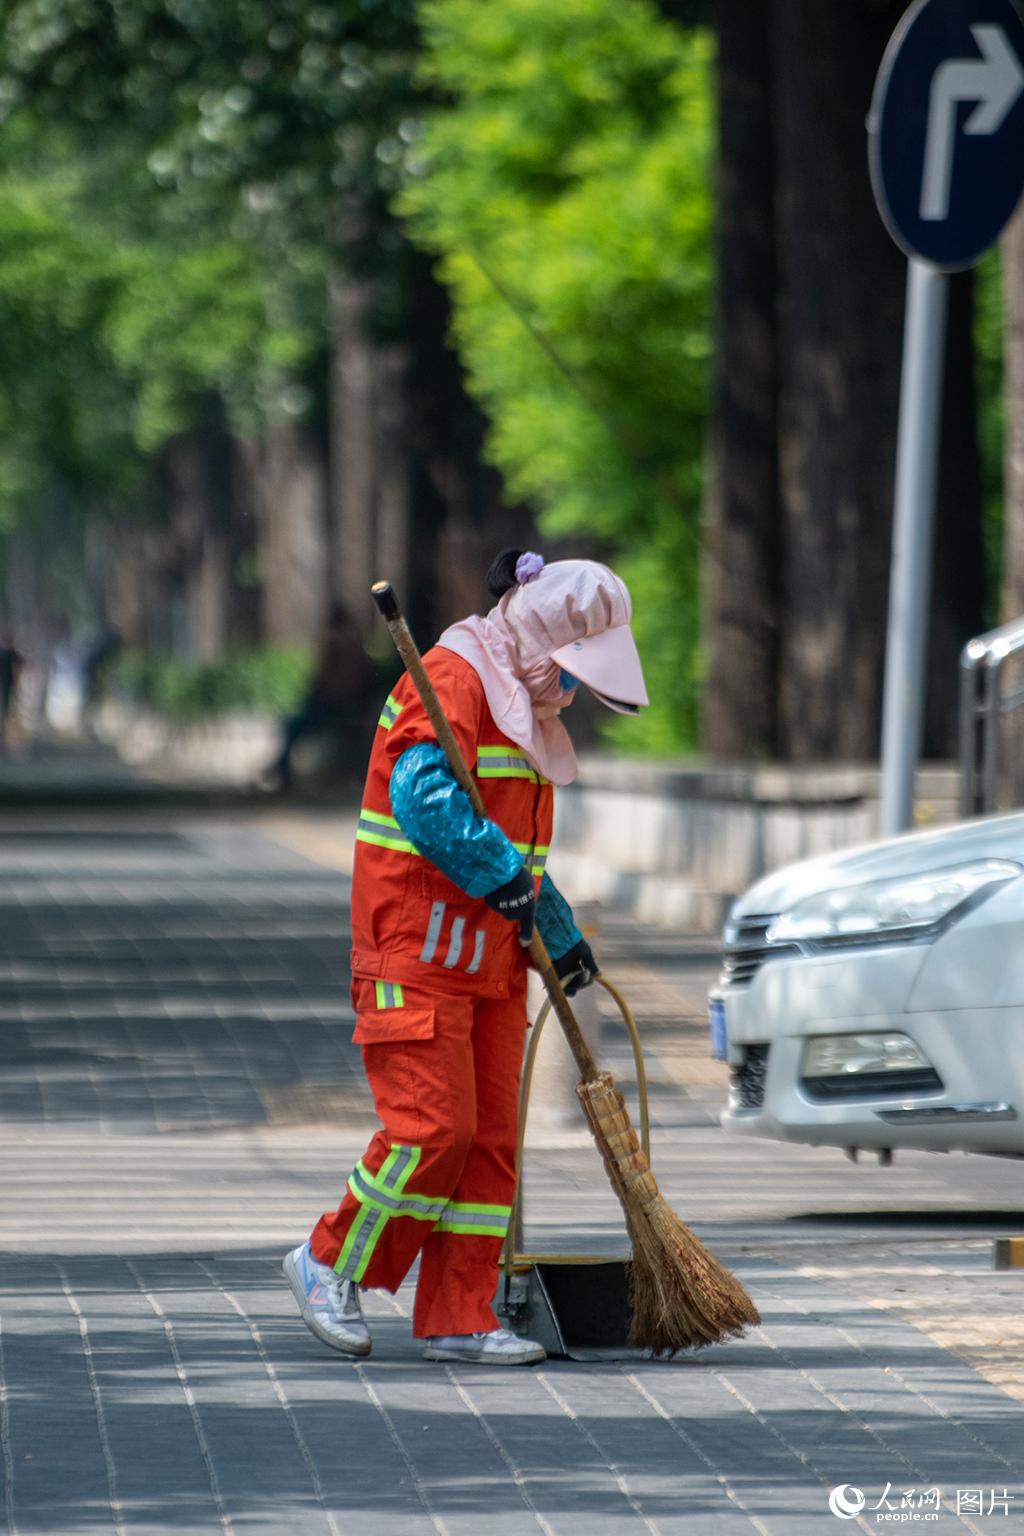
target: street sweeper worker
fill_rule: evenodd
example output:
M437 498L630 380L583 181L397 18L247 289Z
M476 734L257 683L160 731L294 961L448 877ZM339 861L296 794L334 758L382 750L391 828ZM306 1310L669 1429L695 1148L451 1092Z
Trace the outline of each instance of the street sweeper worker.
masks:
M536 553L509 549L496 559L487 576L496 607L451 626L424 658L426 670L482 796L486 816L478 816L454 777L408 674L387 698L376 729L359 820L352 888L352 965L356 1034L381 1125L351 1175L339 1208L322 1216L307 1242L287 1255L283 1266L307 1326L326 1344L350 1357L369 1354L372 1341L360 1307L360 1288L395 1290L420 1257L412 1326L427 1359L522 1365L544 1358L543 1347L499 1328L491 1305L514 1193L519 1082L526 1027L527 947L536 923L568 995L594 980L598 964L545 868L551 836L554 788L576 778L577 760L560 716L582 682L609 708L632 714L648 701L632 631L629 592L612 570L592 560L545 561Z

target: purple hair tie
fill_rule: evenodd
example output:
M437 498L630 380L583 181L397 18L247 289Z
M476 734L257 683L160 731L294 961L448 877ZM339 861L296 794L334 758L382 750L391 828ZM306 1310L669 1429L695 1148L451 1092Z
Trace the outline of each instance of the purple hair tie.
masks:
M524 584L535 578L545 566L544 557L538 553L532 552L524 552L517 560L515 568L515 577L518 584Z

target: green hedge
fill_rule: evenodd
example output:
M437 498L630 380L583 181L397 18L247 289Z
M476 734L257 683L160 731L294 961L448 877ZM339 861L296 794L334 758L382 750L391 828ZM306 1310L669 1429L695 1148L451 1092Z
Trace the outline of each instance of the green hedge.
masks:
M110 691L149 706L176 719L189 720L218 717L238 710L283 715L292 712L301 700L310 680L313 659L310 651L302 647L271 647L233 653L217 663L201 663L153 653L128 653L111 668Z

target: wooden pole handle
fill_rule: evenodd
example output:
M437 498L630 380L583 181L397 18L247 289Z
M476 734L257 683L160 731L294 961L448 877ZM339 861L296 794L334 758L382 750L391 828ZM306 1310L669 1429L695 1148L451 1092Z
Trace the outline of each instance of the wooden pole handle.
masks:
M396 648L414 684L455 779L468 796L475 812L482 817L486 814L477 784L469 770L450 724L447 720L391 585L387 581L375 583L370 592L387 625ZM550 956L538 930L534 927L530 945L531 960L541 977L553 1009L565 1034L583 1082L592 1081L597 1075L598 1069L556 973Z

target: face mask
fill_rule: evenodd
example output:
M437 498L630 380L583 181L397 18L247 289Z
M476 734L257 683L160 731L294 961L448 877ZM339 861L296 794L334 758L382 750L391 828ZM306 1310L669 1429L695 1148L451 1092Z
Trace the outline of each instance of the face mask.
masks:
M555 717L571 704L576 689L578 685L578 680L562 668L559 672L557 685L558 697L547 697L534 701L533 711L535 718L542 720Z
M539 689L535 681L531 691L534 717L539 720L553 719L571 702L577 681L569 674L552 666L550 678L546 678L543 684Z

